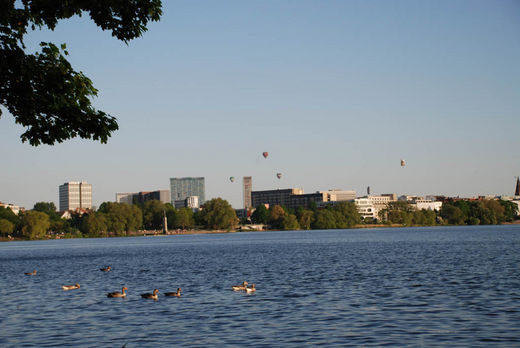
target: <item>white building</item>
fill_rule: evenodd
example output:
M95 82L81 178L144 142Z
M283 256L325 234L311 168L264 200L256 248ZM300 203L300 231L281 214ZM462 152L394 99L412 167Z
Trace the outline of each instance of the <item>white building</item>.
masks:
M79 209L92 209L92 185L85 182L68 182L59 186L59 201L60 211L72 210Z
M419 210L425 209L426 210L440 211L440 210L442 206L442 202L433 200L428 197L425 198L420 196L404 195L399 197L399 201L404 201L408 203L416 209Z
M200 209L199 198L198 196L190 196L183 200L178 200L174 202L174 206L177 210L181 208L186 207L194 209Z
M440 211L442 207L442 202L438 201L424 200L416 200L414 204L413 202L412 205L414 205L417 210L423 210L421 209L436 211Z
M20 211L24 211L24 208L16 205L10 204L8 204L0 202L0 207L8 208L16 215L18 215Z
M379 212L387 207L389 203L397 201L397 197L396 194L383 194L378 196L374 195L360 197L355 199L354 201L358 210L358 211L363 218L379 219Z
M335 189L333 190L321 191L318 193L326 194L327 200L327 201L331 202L340 201L351 201L355 199L356 197L356 191L352 190L339 190Z
M355 199L354 202L357 208L358 212L363 219L376 219L377 217L376 210L369 197L361 197Z
M199 197L197 196L190 196L186 198L186 207L188 207L194 209L198 209L199 207Z

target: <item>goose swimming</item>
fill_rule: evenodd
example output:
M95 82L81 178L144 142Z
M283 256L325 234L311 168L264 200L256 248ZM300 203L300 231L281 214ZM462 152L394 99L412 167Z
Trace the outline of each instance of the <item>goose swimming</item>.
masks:
M126 290L128 290L128 288L124 287L122 287L122 291L120 292L115 292L109 293L108 292L107 297L112 298L121 298L126 297L125 289Z
M154 288L153 293L149 293L141 294L141 297L144 298L157 300L158 298L158 296L159 290L155 289Z
M241 284L243 285L236 285L232 286L233 291L237 291L246 290L248 283L249 282L245 281Z
M62 288L64 290L69 290L78 289L80 288L80 284L77 283L73 285L63 285Z
M178 288L176 292L168 292L164 293L165 296L180 297L181 297L181 288Z

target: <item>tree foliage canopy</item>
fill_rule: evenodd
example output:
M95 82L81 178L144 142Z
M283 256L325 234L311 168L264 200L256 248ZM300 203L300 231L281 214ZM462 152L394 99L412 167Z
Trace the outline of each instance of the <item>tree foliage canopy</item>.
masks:
M103 214L105 221L107 230L117 235L124 235L126 232L135 231L141 228L143 221L141 209L137 206L124 203L103 202L96 214Z
M33 210L42 212L47 214L51 220L55 220L59 219L59 217L55 204L52 202L38 202L34 204Z
M2 206L0 206L0 218L6 219L16 226L20 224L20 219L10 208L6 208Z
M180 208L177 214L177 221L175 225L172 226L174 226L183 228L183 229L194 226L194 216L193 211L191 208L185 207L181 207L183 208Z
M112 132L119 129L115 118L93 107L90 100L97 92L90 79L81 72L75 71L65 57L68 53L64 43L59 47L49 42L41 42L41 51L31 55L25 52L24 37L29 29L46 28L53 30L60 20L87 14L102 30L110 30L113 36L125 43L142 35L146 30L146 25L151 21L158 21L162 13L160 0L72 0L66 1L0 0L0 103L15 117L15 122L24 126L27 130L20 136L23 142L27 141L34 146L45 144L52 145L78 136L82 138L98 140L105 144Z
M232 229L237 225L238 221L235 211L229 203L221 198L215 198L205 203L201 212L201 218L204 223L208 228L215 229Z
M269 211L265 206L264 204L260 204L255 210L252 214L251 217L252 222L262 224L267 224L270 215Z
M460 225L463 224L478 225L499 224L504 222L513 220L517 211L517 207L515 203L500 200L484 199L485 200L471 201L465 201L461 200L453 201L448 201L443 204L441 211L441 216L447 223Z
M47 214L37 211L27 211L22 214L21 219L22 226L21 231L22 236L31 239L39 239L43 237L46 233L50 226L50 220Z
M6 235L12 233L14 230L15 225L13 223L6 219L0 218L0 234L2 234Z

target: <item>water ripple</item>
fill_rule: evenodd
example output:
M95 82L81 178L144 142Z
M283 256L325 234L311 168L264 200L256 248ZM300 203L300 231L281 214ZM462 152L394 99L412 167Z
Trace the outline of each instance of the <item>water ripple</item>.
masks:
M519 264L520 226L485 226L481 227L247 233L197 236L173 236L161 238L126 238L0 243L0 347L104 346L109 347L188 346L236 346L245 344L256 347L347 346L519 346L518 324L520 320L520 279ZM258 290L254 295L231 291L231 285L243 281L254 282ZM123 285L129 288L127 298L106 298L108 292L119 291ZM138 294L160 289L159 301L143 299ZM178 286L184 290L181 298L169 298L162 295L166 291L174 291ZM81 283L81 289L63 292L60 285ZM38 268L38 276L28 277L22 273ZM100 272L99 268L111 264L112 272Z

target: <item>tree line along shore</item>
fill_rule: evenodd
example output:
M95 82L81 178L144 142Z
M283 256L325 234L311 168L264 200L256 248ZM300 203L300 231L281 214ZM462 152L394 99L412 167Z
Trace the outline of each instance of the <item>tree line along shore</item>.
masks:
M158 234L163 233L164 216L168 222L168 229L173 233L204 233L227 232L241 230L251 230L251 224L260 225L269 230L307 230L342 229L368 227L464 225L489 225L520 222L517 205L509 201L488 199L474 201L462 200L449 200L444 202L440 211L426 210L416 210L406 202L391 202L379 214L379 219L375 220L362 218L353 202L342 202L322 208L315 207L291 209L278 205L267 208L263 205L258 206L249 217L239 220L234 209L225 199L216 198L206 202L200 210L195 212L190 208L175 209L171 204L156 200L148 201L143 204L132 204L108 202L102 203L99 209L85 212L72 212L69 219L61 218L56 210L54 203L42 202L36 203L32 209L15 214L8 208L0 207L0 240L31 240L58 238L113 237L141 235L153 230Z

